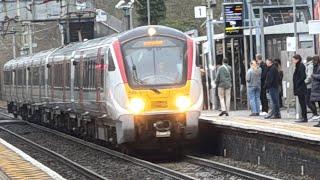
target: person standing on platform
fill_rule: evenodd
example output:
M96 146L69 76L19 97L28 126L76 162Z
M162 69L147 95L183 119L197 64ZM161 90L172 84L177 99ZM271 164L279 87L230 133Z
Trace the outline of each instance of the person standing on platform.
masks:
M299 102L301 110L301 114L302 118L298 121L295 122L308 122L307 115L306 105L306 101L307 87L305 83L306 75L306 70L305 65L301 62L302 60L301 56L298 54L297 54L293 56L292 61L295 65L295 70L293 76L293 81L294 95L298 97Z
M229 116L230 103L231 97L231 91L232 83L231 68L228 64L228 59L224 58L226 59L223 59L223 65L222 65L218 68L216 77L215 81L216 85L218 88L218 94L220 101L221 108L222 112L218 115L220 116L224 116L223 115Z
M279 104L281 109L283 107L283 103L282 99L283 95L283 90L282 86L283 76L284 76L281 64L281 60L279 59L275 59L274 61L277 68L279 72L280 77L279 84Z
M312 78L312 84L310 100L313 102L320 102L320 60L319 56L315 56L314 59L315 64L313 73ZM320 127L320 122L314 126L316 127Z
M256 56L256 60L261 69L262 73L261 74L261 89L260 98L262 107L262 111L261 115L267 115L268 113L269 108L268 107L267 93L265 88L264 88L266 77L267 71L267 67L265 63L264 63L262 59L262 55L261 54L257 54Z
M313 74L317 74L319 66L320 66L320 57L319 56L315 56L313 57L314 65L314 69ZM319 109L320 107L320 100L316 101L315 100L315 104L317 101L318 105Z
M255 60L253 60L250 62L250 66L251 66L246 75L246 79L248 84L248 94L251 107L252 114L249 115L252 116L259 116L260 110L260 100L261 82L261 73L262 71Z
M313 115L312 119L310 120L316 120L320 118L318 115L317 110L315 104L315 103L310 100L312 84L312 76L314 68L314 65L313 58L309 56L307 57L306 70L306 76L305 83L307 87L307 93L305 97L306 104L311 111L312 111Z
M270 95L272 107L272 109L269 115L264 118L267 119L280 119L281 117L279 103L279 85L280 77L279 72L272 59L267 59L266 64L268 68L265 82L264 87L266 90Z

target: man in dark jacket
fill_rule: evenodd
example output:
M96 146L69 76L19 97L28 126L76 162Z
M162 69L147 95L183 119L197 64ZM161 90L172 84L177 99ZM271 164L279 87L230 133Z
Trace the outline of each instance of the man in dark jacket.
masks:
M266 64L268 68L267 70L265 83L264 86L264 87L270 95L271 98L272 110L268 116L264 118L269 119L279 119L281 118L279 102L279 85L280 77L279 72L272 59L267 59Z
M260 97L262 108L262 115L267 115L269 109L268 106L268 102L267 98L266 89L264 88L267 72L267 65L263 62L261 53L256 55L256 60L258 63L262 71L261 76L261 92Z
M305 83L306 75L306 69L303 63L301 62L302 60L301 56L298 54L297 54L293 56L292 60L295 65L295 70L293 76L294 95L298 97L299 102L301 109L301 113L302 119L296 122L306 122L308 121L307 116L306 104L305 97L307 93L307 87Z

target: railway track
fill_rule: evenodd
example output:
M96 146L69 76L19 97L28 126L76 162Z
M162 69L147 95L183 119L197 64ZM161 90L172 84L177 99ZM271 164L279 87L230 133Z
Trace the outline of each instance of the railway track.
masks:
M107 154L116 158L118 158L134 164L162 174L169 177L173 179L183 179L192 180L197 179L190 176L184 174L158 165L153 163L136 158L107 148L88 142L72 136L62 133L58 131L54 130L35 124L26 121L22 121L29 125L40 130L53 134L60 137L80 144L87 147ZM9 133L25 141L28 141L28 143L32 143L36 145L36 144L29 140L25 138L2 127L0 127L0 129ZM12 116L0 111L0 114L8 117L9 118L13 118L13 116ZM0 107L3 111L4 107ZM56 154L54 155L60 155L54 152L52 152Z
M27 124L33 127L41 130L58 136L72 141L83 145L84 146L97 150L112 156L132 163L136 165L141 166L160 173L170 177L174 179L203 179L195 174L199 173L203 173L200 169L207 169L207 171L211 169L215 171L220 171L226 174L230 174L229 176L238 178L243 179L247 179L251 180L255 179L268 180L276 180L277 178L272 177L250 171L238 168L224 164L193 156L189 155L185 155L185 156L180 164L184 162L198 166L197 172L190 172L186 173L182 171L174 169L164 165L158 164L153 163L146 161L114 151L109 149L77 138L39 125L24 121ZM14 118L6 113L0 111L0 114L9 118ZM10 131L1 127L2 130L8 132ZM4 110L6 108L0 107L1 110ZM19 135L15 135L15 136L20 138ZM26 138L20 137L26 140ZM29 140L31 143L34 143Z
M190 155L186 155L184 159L188 162L191 163L207 167L219 170L227 173L232 174L238 177L251 180L279 180L279 179L261 174L243 169L216 162L198 157Z
M181 179L192 180L197 179L192 177L169 169L150 162L139 159L110 149L91 143L74 137L69 135L67 135L58 131L47 128L36 124L31 123L27 123L30 125L34 127L48 132L78 143L91 148L108 154L113 156L135 164L144 167L158 172L169 176L175 179Z
M72 169L88 179L92 180L107 179L107 178L100 175L94 172L67 158L57 153L46 148L27 139L23 137L18 134L6 129L2 127L0 127L1 130L6 132L22 141L26 144L29 145L42 152L56 160L61 162Z

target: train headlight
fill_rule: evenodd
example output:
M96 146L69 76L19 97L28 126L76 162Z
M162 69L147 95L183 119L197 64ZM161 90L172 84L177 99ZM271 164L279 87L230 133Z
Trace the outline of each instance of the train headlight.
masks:
M191 99L189 97L185 96L178 96L176 99L176 107L181 111L185 111L189 106L190 108L191 103Z
M150 36L152 36L156 34L156 29L154 27L150 27L148 30L149 37Z
M130 99L128 104L128 108L131 113L136 114L140 113L144 110L145 106L145 103L143 99L139 98L134 98Z

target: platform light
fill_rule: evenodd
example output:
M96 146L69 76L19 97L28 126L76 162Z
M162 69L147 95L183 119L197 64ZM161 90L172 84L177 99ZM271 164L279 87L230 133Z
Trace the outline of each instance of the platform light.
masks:
M145 106L145 103L143 99L139 98L134 98L130 99L128 104L128 108L131 113L136 114L140 113L144 110Z
M189 97L185 96L178 96L176 99L176 107L181 111L185 111L189 106L190 108L191 102L191 101Z
M154 27L150 27L148 30L149 37L150 36L152 36L156 34L156 29Z

